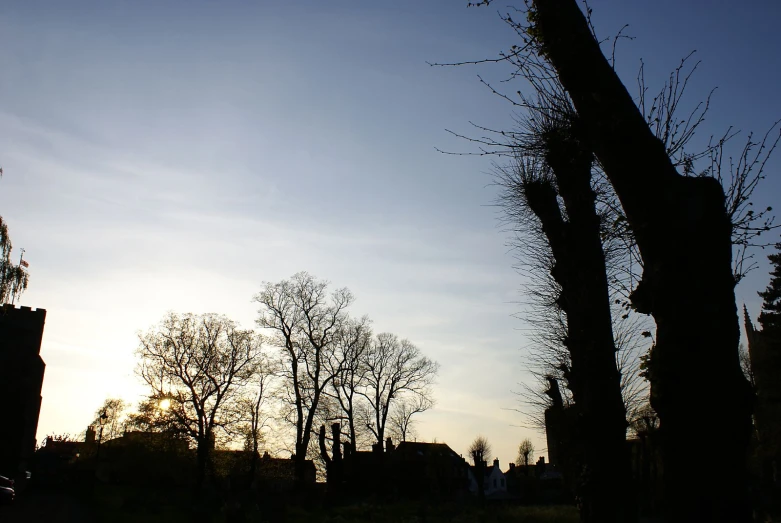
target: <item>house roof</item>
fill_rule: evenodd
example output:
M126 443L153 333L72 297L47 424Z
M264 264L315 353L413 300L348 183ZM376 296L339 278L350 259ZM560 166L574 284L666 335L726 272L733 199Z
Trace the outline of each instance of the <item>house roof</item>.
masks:
M484 476L488 477L493 474L495 469L504 475L505 473L501 471L501 468L497 465L491 464L486 466L483 470ZM470 469L475 477L477 474L477 467L473 465L470 465Z
M462 458L445 443L407 442L409 441L400 442L393 452L397 454L413 456L440 457Z

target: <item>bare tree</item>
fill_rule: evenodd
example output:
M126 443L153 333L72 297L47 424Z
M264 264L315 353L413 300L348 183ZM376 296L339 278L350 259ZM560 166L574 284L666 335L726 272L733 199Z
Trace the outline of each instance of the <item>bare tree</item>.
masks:
M528 467L531 461L533 460L535 448L532 442L528 437L520 443L518 451L518 456L516 462L517 465L523 465Z
M198 468L197 487L202 486L210 461L210 450L218 429L226 429L238 422L233 405L239 396L239 391L251 381L256 373L256 362L261 349L261 338L252 331L239 329L234 322L223 316L212 314L197 315L169 313L159 325L140 336L138 373L151 389L151 397L160 402L165 401L167 416L173 417L182 431L196 443Z
M578 116L558 85L551 84L549 92L537 94L537 101L528 101L529 113L523 124L527 132L515 133L517 152L514 164L501 171L500 185L504 188L502 203L512 217L521 214L525 222L537 220L532 230L539 233L536 244L545 243L553 258L544 262L551 276L543 280L553 292L545 305L551 310L544 313L557 322L543 331L543 336L555 335L545 346L556 345L552 370L560 374L571 392L579 423L575 426L580 444L578 455L589 471L589 485L580 494L586 512L593 512L595 520L616 521L626 509L613 499L615 478L629 473L629 462L622 448L627 425L620 373L616 359L617 350L613 330L613 315L608 270L604 213L600 214L594 178L594 158ZM625 488L626 482L619 482L617 488ZM619 495L620 500L627 500L630 496Z
M274 395L272 388L272 380L275 373L275 369L271 361L263 354L259 354L255 364L255 376L244 387L235 403L236 413L239 420L237 430L238 434L243 438L243 447L245 451L251 452L251 464L249 477L253 479L256 470L260 444L265 441L264 433L268 428L271 417L264 408L269 401Z
M396 402L388 420L388 430L392 438L399 442L407 441L416 435L414 416L428 410L434 406L434 401L430 392L424 392L426 393L403 397L400 401Z
M377 335L364 355L364 364L366 368L366 387L359 392L367 401L371 418L366 424L378 444L382 445L384 441L387 421L390 413L396 403L402 400L404 396L418 396L427 395L438 371L438 364L422 355L417 347L408 340L404 339L400 340L395 334L382 333Z
M485 502L485 473L487 462L491 458L492 449L490 444L486 438L482 436L478 436L471 444L467 452L473 463L478 492L478 496L481 504Z
M366 385L366 373L365 356L372 343L371 320L365 316L358 320L349 320L340 330L336 339L336 358L332 361L337 367L333 371L335 377L332 381L332 389L330 393L335 399L341 410L340 418L345 422L339 425L347 428L347 438L346 443L353 449L358 449L359 434L366 431L360 431L360 426L356 426L356 418L359 413L358 403L361 398L360 392Z
M303 480L306 460L320 403L324 393L340 370L339 364L335 363L337 341L348 319L346 308L353 302L353 295L346 289L338 289L329 295L327 282L318 280L304 271L277 283L266 282L253 300L260 304L258 325L272 333L271 343L280 349L282 360L280 374L287 386L283 398L289 408L287 419L296 428L295 453L297 479ZM313 449L317 455L316 444Z
M699 520L748 522L751 518L745 485L746 467L743 452L734 452L731 458L715 463L712 458L723 448L747 449L751 431L751 389L739 369L737 353L739 338L732 260L734 215L730 213L722 186L713 178L681 176L662 141L649 126L608 59L603 54L588 17L583 14L575 0L531 0L526 22L517 23L527 42L522 54L537 56L549 63L581 118L591 146L619 198L644 263L643 277L631 294L631 303L640 312L653 315L657 325L656 341L651 358L651 402L660 417L665 434L662 444L669 521ZM679 444L697 429L698 420L691 413L691 404L704 394L720 406L724 429L698 446L695 453ZM691 486L687 472L695 467L703 480ZM702 362L708 360L708 371L702 370Z
M720 176L716 167L700 172L692 166L695 158L677 146L686 142L702 119L708 100L687 118L672 117L688 78L675 73L646 114L642 101L639 109L616 74L614 60L604 55L591 22L591 9L586 5L584 14L574 0L527 0L525 9L518 9L503 17L523 40L495 59L479 60L471 63L507 62L517 68L511 75L528 81L535 90L544 92L550 82L560 82L583 122L591 148L617 196L643 266L643 277L631 290L629 302L636 311L653 315L657 325L656 340L650 359L651 400L665 426L664 453L666 489L671 521L697 520L713 515L714 520L748 521L750 514L743 482L747 473L739 451L732 456L726 471L717 471L711 457L721 448L747 448L750 432L751 390L737 368L738 327L733 284L753 266L745 249L757 245L756 235L775 226L767 213L752 210L749 199L766 161L779 139L768 134L760 141L750 139L736 162L727 161L720 149L731 134L710 145L704 157L730 169L727 176ZM725 407L729 428L687 456L678 443L694 430L695 418L686 414L695 398L711 391ZM684 462L695 463L708 479L698 484L696 493L687 492ZM497 143L490 138L472 140L481 144L481 154L493 154L482 147ZM730 480L716 484L719 476L727 473ZM504 97L520 108L525 103ZM488 5L492 0L483 0L473 5ZM708 371L703 371L702 360L709 362ZM686 287L685 299L678 298Z
M472 461L474 466L478 466L485 463L490 459L492 452L492 448L486 437L481 436L477 436L470 445L468 452L469 456Z

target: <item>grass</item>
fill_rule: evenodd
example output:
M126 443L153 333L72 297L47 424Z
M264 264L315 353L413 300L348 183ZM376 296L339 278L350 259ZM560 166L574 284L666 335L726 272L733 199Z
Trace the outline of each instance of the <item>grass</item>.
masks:
M442 505L438 506L425 506L408 504L374 506L364 505L341 507L337 509L308 511L296 509L288 513L290 523L356 523L361 522L384 523L542 523L574 523L579 520L577 511L574 507L560 506L500 506L481 509L470 506L459 507Z
M257 502L250 496L235 500L242 505L239 517L228 517L220 495L204 495L194 499L190 489L156 486L129 486L96 484L90 489L66 495L84 516L84 521L127 523L177 523L181 522L226 523L235 521L247 523L283 522L296 523L446 523L574 523L578 521L578 513L574 506L490 506L482 509L470 504L435 505L422 503L371 504L363 503L329 508L317 506L307 508L294 503L282 504L278 498L270 498L269 502ZM48 497L44 492L39 502Z

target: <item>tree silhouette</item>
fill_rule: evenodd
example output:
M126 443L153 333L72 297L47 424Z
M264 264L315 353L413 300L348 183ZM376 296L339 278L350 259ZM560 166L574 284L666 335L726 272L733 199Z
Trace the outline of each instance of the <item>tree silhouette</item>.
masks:
M517 465L523 465L527 468L532 460L533 460L535 448L532 442L528 437L520 443L518 451L518 456L516 462Z
M399 442L407 441L416 434L414 416L428 410L434 406L434 401L429 393L424 394L402 397L395 405L388 419L388 429L392 438Z
M417 347L408 340L399 338L395 335L388 333L381 333L376 336L363 356L365 368L365 387L359 391L369 405L367 425L378 444L383 445L389 415L397 404L407 396L422 396L428 401L431 387L438 371L438 364L422 355Z
M643 277L631 296L633 306L640 312L653 314L657 325L656 343L652 356L652 403L661 418L666 500L669 521L723 521L748 522L751 517L745 488L746 470L742 451L716 462L712 457L725 448L746 449L750 438L751 389L740 371L737 355L739 336L732 267L732 245L733 219L726 205L724 192L718 181L708 177L692 178L679 175L662 141L652 131L602 51L587 20L574 0L533 0L527 13L529 22L523 25L528 38L525 50L539 54L552 65L582 121L590 145L620 199L644 263ZM693 404L705 393L720 407L725 428L693 449L681 444L697 431L697 417L692 415ZM692 484L689 473L698 469L701 480ZM702 361L710 362L706 371L702 367Z
M482 436L478 436L470 445L468 450L468 454L474 466L479 500L482 505L485 501L485 474L487 463L491 456L492 449L490 444L486 438Z
M744 305L745 324L748 343L749 370L756 395L754 418L758 443L757 454L759 458L763 477L767 485L776 481L781 463L781 383L778 378L781 373L781 242L775 245L776 252L767 256L771 264L770 281L766 289L758 294L763 300L762 308L759 318L761 329L755 330Z
M212 314L197 315L169 313L159 325L140 336L138 373L152 391L151 397L159 401L166 400L167 415L173 417L180 429L196 442L198 474L196 485L202 487L211 459L211 452L218 430L224 430L239 422L234 405L240 396L239 392L257 375L257 365L261 347L261 338L251 331L239 329L234 322L223 316Z
M336 345L336 357L333 361L337 367L333 372L335 376L331 383L333 390L326 389L335 399L341 411L341 416L346 423L341 423L340 427L346 426L346 443L353 449L357 449L359 436L366 431L361 431L360 424L356 424L357 418L361 412L360 403L361 398L360 392L366 385L366 373L365 356L371 345L372 341L371 320L365 316L357 320L351 319L345 323L337 334Z
M337 342L348 321L347 308L355 300L348 289L340 289L328 294L328 282L318 280L307 273L301 272L286 280L276 283L266 282L254 299L260 306L258 325L271 333L270 342L279 349L281 358L280 373L287 389L283 397L289 408L287 419L295 428L295 451L296 474L299 481L303 481L307 456L321 402L327 397L326 389L331 386L340 369L337 359Z

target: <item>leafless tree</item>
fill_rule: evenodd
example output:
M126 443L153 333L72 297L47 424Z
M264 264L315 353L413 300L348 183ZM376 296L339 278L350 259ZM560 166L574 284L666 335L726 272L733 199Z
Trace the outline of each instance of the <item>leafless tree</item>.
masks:
M243 388L233 406L236 410L236 416L239 420L233 432L237 433L243 440L243 450L251 452L251 464L249 477L253 478L257 465L260 445L265 442L265 434L270 426L271 417L268 407L268 402L276 396L273 384L275 369L272 361L264 354L259 354L255 363L255 375Z
M530 463L533 460L535 448L532 442L528 437L520 443L518 451L518 456L516 462L517 465L523 465L528 467Z
M226 317L214 314L197 315L169 313L160 324L140 336L138 373L151 390L150 397L164 402L168 415L174 418L181 430L194 440L197 446L198 470L197 486L202 486L210 461L210 448L219 429L226 429L238 422L232 405L238 400L240 391L256 376L256 364L261 348L261 338L252 331L241 329Z
M434 401L430 392L404 397L396 403L388 419L388 430L392 438L396 441L400 442L407 441L416 435L414 416L428 410L434 406Z
M638 312L653 315L659 330L649 372L652 384L651 399L665 425L667 435L664 456L668 498L678 511L669 515L675 521L696 520L704 510L726 520L747 521L749 514L747 500L740 484L745 478L745 463L739 462L740 451L729 462L729 482L716 485L720 472L713 470L697 488L697 496L685 492L686 470L681 464L688 460L674 442L694 430L695 417L686 414L690 401L707 389L722 399L730 427L697 451L694 460L702 470L712 470L711 457L719 447L746 448L750 431L750 388L735 370L738 333L734 303L734 284L754 265L745 250L758 244L757 235L774 227L768 208L761 212L751 208L750 198L770 153L778 142L777 125L761 140L750 138L734 163L721 150L732 135L729 130L720 140L712 141L700 157L682 148L703 120L709 101L697 106L688 117L673 116L687 84L688 74L678 69L646 112L642 90L639 109L616 74L614 58L605 57L591 22L591 9L586 5L584 14L575 0L529 0L503 18L518 33L521 41L499 57L470 63L510 63L513 67L512 78L523 78L537 92L549 93L549 86L560 82L586 128L589 143L620 204L620 212L631 236L627 237L643 266L642 278L628 287L628 300ZM477 127L488 135L470 140L480 146L479 154L495 154L498 146L505 155L508 134ZM524 100L502 95L489 86L491 90L525 111ZM697 159L714 162L720 167L696 168ZM709 360L708 372L702 372L701 361ZM685 299L678 299L681 287L688 289ZM725 278L724 266L731 266L732 274ZM484 0L474 5L488 5L492 0Z
M468 454L472 461L474 466L475 479L477 484L478 492L478 497L481 504L485 503L485 472L488 460L490 459L492 451L491 445L486 438L482 436L478 436L471 444L468 450Z
M353 301L353 296L348 289L338 289L329 295L327 282L318 280L304 271L277 283L266 282L254 300L260 305L258 325L272 333L270 342L280 350L281 362L280 375L287 387L282 397L289 407L287 419L295 428L296 436L294 448L297 478L302 481L307 454L313 449L317 455L316 445L310 450L315 422L324 393L341 370L335 360L339 337L348 320L347 308Z
M329 392L334 398L342 413L329 417L330 419L339 418L341 422L340 426L346 428L346 443L350 445L352 449L357 449L360 435L365 432L361 430L360 424L356 425L356 419L360 411L358 403L362 397L359 392L366 386L366 372L365 357L372 343L371 320L366 315L358 320L350 320L343 325L336 338L336 356L332 363L336 364L337 368L333 370L335 377L332 381L332 388Z
M468 452L469 456L475 467L488 462L491 457L492 451L492 447L485 436L477 436L470 445Z
M657 325L656 340L650 360L651 402L659 416L666 435L662 441L668 520L750 521L751 514L745 489L746 467L743 451L733 452L732 458L714 463L712 457L724 448L747 449L751 431L751 389L738 368L739 327L734 292L735 279L732 255L736 218L729 207L729 199L718 179L681 175L664 142L650 126L604 54L590 24L590 9L584 14L575 0L530 0L524 18L512 20L525 42L522 54L545 64L564 87L585 127L590 146L615 190L643 260L643 276L630 295L631 303L640 312L653 315ZM720 406L724 430L702 442L694 453L679 444L697 429L698 420L691 413L691 404L704 394ZM695 466L703 479L691 486L687 472ZM707 371L703 371L702 362L708 360Z
M419 349L407 339L399 339L395 334L381 333L374 338L364 355L364 363L366 370L366 386L360 392L368 404L371 421L367 420L366 424L378 444L383 445L388 417L394 406L406 396L420 396L428 394L430 387L433 383L438 371L438 364L422 355Z

